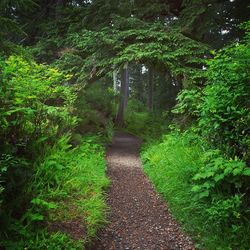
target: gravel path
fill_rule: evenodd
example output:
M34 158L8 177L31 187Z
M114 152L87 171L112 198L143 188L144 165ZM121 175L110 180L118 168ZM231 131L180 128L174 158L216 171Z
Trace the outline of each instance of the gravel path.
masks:
M194 249L192 241L182 233L179 226L172 217L168 210L167 206L161 197L157 194L152 185L144 174L141 168L141 163L139 157L140 140L133 136L123 133L117 133L114 137L112 145L107 152L108 170L108 174L112 182L108 197L108 205L112 208L109 217L110 224L99 234L99 240L92 245L89 249L95 250L128 249L136 249L149 250L154 249L175 250L182 249L189 250Z

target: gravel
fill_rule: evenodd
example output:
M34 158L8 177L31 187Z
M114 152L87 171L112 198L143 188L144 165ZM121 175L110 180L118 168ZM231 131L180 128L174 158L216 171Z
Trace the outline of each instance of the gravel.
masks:
M112 182L107 201L111 211L108 217L109 223L106 228L99 232L97 241L87 248L88 250L135 249L152 250L150 249L177 250L181 249L188 250L195 250L194 245L191 239L183 233L180 227L171 215L166 204L143 173L139 156L139 150L141 142L139 139L131 135L123 133L116 133L112 143L107 152L108 174Z

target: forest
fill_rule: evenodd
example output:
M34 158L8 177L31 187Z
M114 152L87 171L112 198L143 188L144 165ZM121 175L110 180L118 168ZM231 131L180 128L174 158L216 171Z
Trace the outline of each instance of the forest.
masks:
M250 248L250 40L250 2L245 0L37 0L0 0L0 249L12 250L27 249L68 249L171 249L246 250ZM131 155L123 154L120 146L113 143L119 133L139 139L140 145L137 158L146 177L160 196L183 233L191 238L192 248L180 244L176 247L149 245L118 245L97 247L95 242L102 239L102 230L108 227L113 209L109 201L113 185L118 185L111 172L106 153L112 148L120 154L120 159L113 159L120 164L132 158L137 147L127 146ZM121 208L134 208L135 204L119 198ZM136 175L125 172L136 187ZM144 225L141 235L137 236L128 231L134 238L142 237L148 228ZM136 218L126 218L136 224ZM140 188L147 194L147 187ZM153 214L158 214L156 205Z

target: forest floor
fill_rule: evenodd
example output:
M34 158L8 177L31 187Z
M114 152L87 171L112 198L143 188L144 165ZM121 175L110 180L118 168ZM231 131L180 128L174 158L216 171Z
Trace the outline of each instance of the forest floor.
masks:
M112 182L108 195L108 204L110 207L110 212L108 217L109 223L106 228L99 232L98 239L89 249L98 250L125 249L141 249L145 250L158 249L171 250L186 249L194 249L194 245L190 238L182 232L180 227L171 215L165 202L155 190L143 172L139 154L141 141L137 138L131 135L123 133L115 133L112 144L107 151L108 175Z

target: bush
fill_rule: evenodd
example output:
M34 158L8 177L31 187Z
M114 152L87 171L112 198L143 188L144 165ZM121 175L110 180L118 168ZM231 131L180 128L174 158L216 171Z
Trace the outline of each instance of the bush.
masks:
M69 249L82 249L84 241L88 240L95 235L96 231L105 220L106 205L104 199L103 190L109 183L105 175L104 147L100 146L101 142L97 137L77 137L77 143L75 138L70 136L76 126L79 119L74 115L75 111L76 89L68 84L69 76L63 74L56 69L43 64L37 64L32 60L28 61L20 56L10 56L9 58L0 60L1 69L0 78L0 151L0 236L1 240L0 245L10 249L61 249L65 247ZM73 240L70 230L63 230L65 223L69 224L75 221L83 228L82 236L83 240ZM70 140L75 146L74 150L69 142ZM109 125L109 135L113 126Z
M12 56L5 60L1 60L2 71L0 77L1 84L0 93L0 103L1 107L0 118L0 123L1 129L0 136L1 140L4 144L0 145L4 147L9 144L15 146L16 150L23 150L27 148L26 153L35 153L38 146L49 140L51 144L55 138L72 129L76 124L76 117L72 116L73 106L76 97L71 88L65 85L67 82L67 77L54 68L49 67L45 65L35 63L33 60L29 62L22 58L17 56Z
M200 106L200 114L199 125L203 133L212 143L232 156L237 155L247 160L248 147L250 142L248 134L250 120L249 107L249 96L250 90L249 85L250 77L250 70L247 62L249 61L250 51L248 44L239 44L227 48L219 52L214 59L209 62L208 75L208 81L206 86L204 89L204 96L203 101Z
M249 144L250 146L249 131L250 116L249 109L250 90L249 86L250 76L249 59L250 55L249 38L249 22L244 25L248 28L245 38L241 43L235 43L217 52L213 52L214 58L208 60L207 80L205 87L203 89L195 88L183 90L177 98L179 102L174 112L179 113L187 113L198 118L198 126L202 135L214 146L220 149L230 157L237 156L246 161L249 161Z
M104 86L104 83L96 83L86 88L81 89L79 93L75 104L76 110L76 114L79 118L79 122L77 127L77 131L81 134L88 132L95 132L99 131L106 132L106 128L111 125L111 120L114 114L114 96L112 91Z
M25 187L29 182L33 174L33 163L36 158L44 153L46 144L53 145L57 138L66 132L72 130L76 124L76 118L72 114L75 95L70 87L64 86L61 83L66 83L68 78L54 68L27 60L19 56L10 56L9 58L0 60L0 64L2 69L0 75L0 104L1 108L0 113L0 153L1 173L0 182L4 190L1 195L2 205L5 211L8 211L9 216L19 218L26 209L26 203L29 198L24 192ZM0 215L2 218L2 210Z
M191 189L197 193L199 198L209 197L213 198L217 194L221 194L226 197L227 196L233 194L242 190L246 190L250 174L250 169L246 167L246 164L238 159L230 159L228 160L224 158L219 150L207 150L202 156L202 165L199 169L197 174L193 178L193 182L197 184Z
M134 134L146 140L155 140L159 138L162 134L162 133L168 129L168 126L167 128L169 122L166 118L161 115L163 114L149 112L141 102L132 99L132 100L129 101L125 116L125 127L124 129L130 133Z
M61 225L61 229L66 222L69 225L72 221L77 220L80 227L84 227L85 235L81 235L81 242L81 247L71 249L82 249L84 243L95 235L97 230L105 221L105 212L107 208L105 203L103 189L107 187L109 182L105 175L106 165L104 158L104 148L96 143L100 139L93 137L87 137L83 139L81 144L78 148L72 149L68 142L70 137L62 137L53 147L48 150L45 156L38 159L35 165L34 173L31 184L26 188L25 192L31 199L27 206L26 210L19 221L12 225L7 225L7 229L5 232L9 237L2 242L3 245L15 244L19 247L30 247L30 242L35 242L37 246L31 249L44 249L39 247L43 243L35 241L37 237L44 237L43 241L48 241L51 246L53 241L48 240L56 237L55 234L49 234L43 229L45 224L49 228L53 228L53 224ZM71 231L64 232L64 237L59 227L59 235L62 242L57 247L61 244L69 244L66 242L74 242L69 238L74 236L74 225L73 223ZM80 241L75 241L72 246L77 245Z

